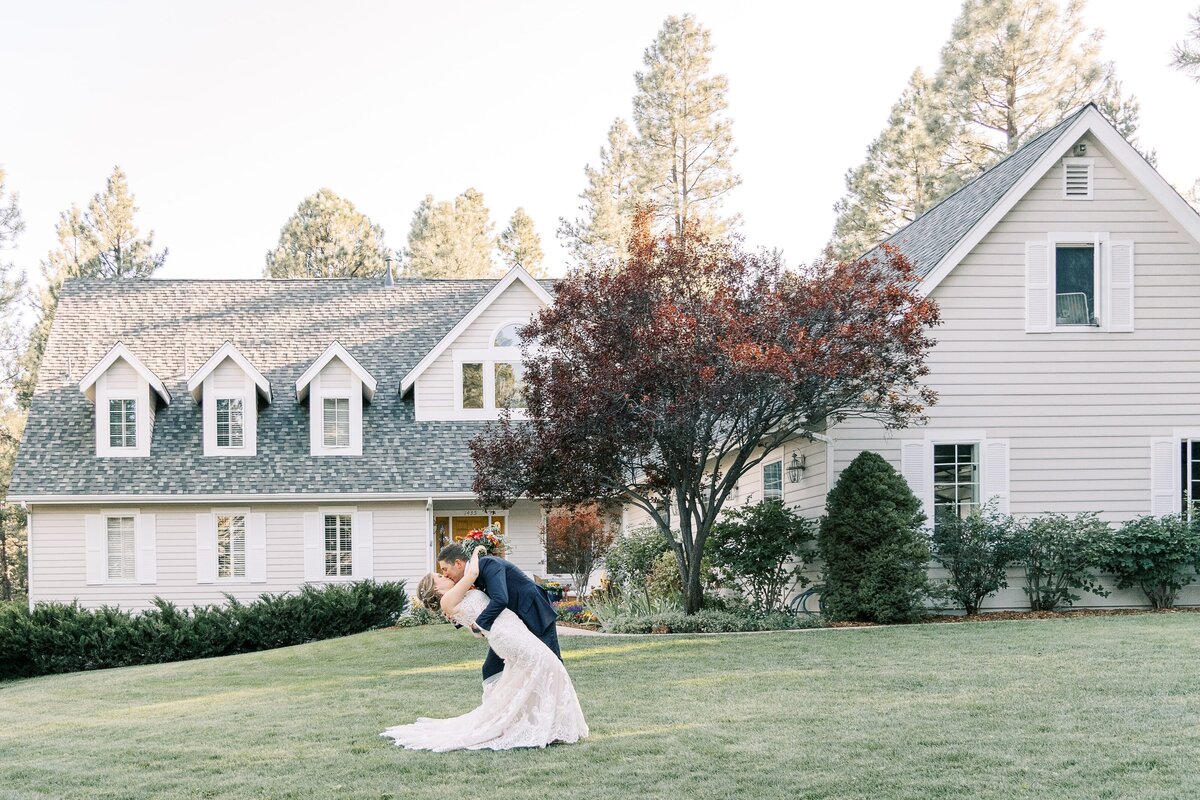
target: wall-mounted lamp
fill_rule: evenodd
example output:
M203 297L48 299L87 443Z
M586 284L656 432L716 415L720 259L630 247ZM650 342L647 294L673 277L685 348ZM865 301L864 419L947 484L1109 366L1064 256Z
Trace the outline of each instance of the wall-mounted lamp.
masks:
M792 454L790 462L786 468L789 482L792 483L799 483L806 468L806 456L800 454L798 450L794 450Z

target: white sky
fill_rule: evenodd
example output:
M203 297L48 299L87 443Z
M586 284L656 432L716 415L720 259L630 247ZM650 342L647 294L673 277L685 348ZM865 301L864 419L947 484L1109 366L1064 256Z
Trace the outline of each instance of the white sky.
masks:
M161 278L258 277L283 224L304 196L328 185L384 227L391 248L403 247L413 211L426 192L447 200L472 185L483 192L499 232L517 205L528 209L541 235L551 273L560 275L566 259L554 236L558 217L575 213L586 163L595 163L611 119L630 115L634 72L666 15L691 11L714 33L714 69L728 76L738 170L744 181L726 207L744 214L743 232L750 246L779 247L791 263L813 259L828 238L845 171L859 162L916 65L934 69L960 0L757 3L741 2L493 3L273 2L0 2L0 156L28 227L12 257L32 274L54 244L58 213L98 192L115 163L125 169L140 210L136 222L170 250ZM1168 67L1170 46L1184 37L1198 0L1092 0L1085 13L1089 25L1106 30L1105 57L1115 60L1126 90L1142 100L1142 143L1158 149L1160 172L1182 189L1200 175L1200 86Z

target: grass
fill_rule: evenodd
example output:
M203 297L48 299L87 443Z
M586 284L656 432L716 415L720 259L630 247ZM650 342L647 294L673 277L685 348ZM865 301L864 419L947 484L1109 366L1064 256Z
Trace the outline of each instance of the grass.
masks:
M482 643L447 626L386 630L281 650L208 660L39 678L0 685L0 798L422 798L427 797L584 798L1191 798L1200 793L1200 616L1165 615L722 636L564 639L563 648L593 734L585 743L530 751L435 754L401 751L376 734L418 715L447 716L464 712L478 703Z

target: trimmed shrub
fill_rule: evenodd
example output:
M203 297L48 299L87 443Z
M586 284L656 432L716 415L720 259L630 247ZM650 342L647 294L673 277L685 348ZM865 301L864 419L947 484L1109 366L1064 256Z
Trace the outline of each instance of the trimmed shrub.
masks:
M830 619L892 623L913 621L924 616L923 598L929 593L925 566L930 552L921 526L926 517L907 483L881 455L864 450L845 469L828 497L828 514L820 522L819 549L824 565L824 607Z
M1200 529L1176 514L1157 518L1146 516L1127 522L1102 544L1100 554L1101 570L1114 575L1117 589L1142 588L1155 609L1172 608L1179 590L1197 580L1200 563Z
M736 585L754 609L760 612L780 610L786 596L794 585L802 581L801 574L812 554L809 546L814 541L815 523L798 515L778 501L768 500L728 511L713 528L710 536L712 565L721 580Z
M993 506L989 505L964 519L949 515L938 519L931 540L933 558L946 569L950 577L944 595L963 607L968 615L977 614L983 600L1003 588L1007 588L1007 566L1017 556L1015 547L1017 524L1011 516L997 513Z
M11 604L0 607L0 679L201 658L262 650L351 634L395 624L408 602L404 583L364 581L316 588L307 585L297 594L262 595L253 604L243 604L227 594L228 606L203 606L184 611L157 597L153 608L140 614L105 606L96 610L81 609L78 604L38 603L33 610Z
M1107 525L1093 512L1079 514L1072 518L1062 514L1048 513L1022 521L1014 541L1016 558L1024 567L1026 584L1024 588L1032 611L1053 611L1064 605L1069 606L1081 598L1075 590L1084 590L1103 596L1109 594L1099 583L1093 572L1099 561L1099 555L1111 533Z

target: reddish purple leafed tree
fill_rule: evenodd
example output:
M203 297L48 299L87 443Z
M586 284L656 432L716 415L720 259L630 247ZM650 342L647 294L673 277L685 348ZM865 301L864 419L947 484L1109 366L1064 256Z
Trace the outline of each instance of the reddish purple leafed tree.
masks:
M739 478L789 440L851 416L866 416L897 428L918 420L935 394L920 385L931 326L939 322L936 306L916 291L917 277L897 251L848 263L822 262L798 272L785 271L777 255L744 253L736 240L712 239L690 230L683 238L651 236L645 214L636 223L627 261L621 264L585 265L558 283L555 301L525 328L525 381L528 422L503 419L470 442L477 476L473 487L484 507L508 507L520 496L558 505L603 502L627 503L647 511L669 543L681 572L688 614L703 606L699 558L711 528Z

